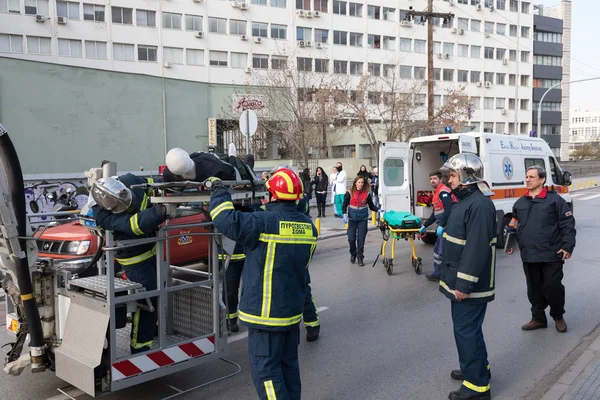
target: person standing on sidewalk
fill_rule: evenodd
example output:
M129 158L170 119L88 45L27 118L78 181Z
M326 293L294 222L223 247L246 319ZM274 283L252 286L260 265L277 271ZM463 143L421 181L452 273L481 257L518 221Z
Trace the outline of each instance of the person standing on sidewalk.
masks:
M442 234L452 207L456 201L456 197L450 193L451 191L447 186L441 183L442 174L438 170L429 174L431 187L434 189L433 198L433 211L430 217L424 221L420 230L421 235L426 234L426 229L435 222L437 225L436 236L437 236L433 251L434 255L433 259L434 269L433 273L425 275L428 280L438 282L440 277L440 268L442 253Z
M526 173L526 185L529 191L514 203L512 221L506 229L507 233L516 233L526 280L528 298L531 304L532 320L520 328L529 331L547 327L546 308L550 305L550 315L555 321L556 331L563 333L567 331L567 325L563 317L565 301L565 289L562 283L564 262L571 257L576 243L575 219L566 201L558 194L545 188L546 172L541 166L529 167ZM507 247L507 253L513 254L514 249Z
M495 279L496 209L489 195L493 194L483 179L483 164L477 155L467 153L458 153L443 164L442 170L449 171L449 183L453 193L459 200L452 210L443 233L442 258L440 281L440 291L451 300L451 310L455 340L459 357L460 369L451 371L451 378L463 381L461 387L449 394L449 400L484 399L491 399L490 374L487 352L482 330L488 302L493 301L495 296Z
M354 181L350 191L346 192L342 207L344 223L348 223L348 229L347 233L351 257L350 261L353 265L358 258L358 266L364 266L364 245L367 233L367 228L369 216L369 210L377 212L377 208L373 203L365 178L361 176L357 176Z
M321 167L317 167L315 176L312 181L315 186L315 193L318 211L318 217L325 217L326 198L327 194L328 184L328 178Z
M335 180L335 216L341 218L343 217L343 213L342 206L347 189L347 173L343 170L342 163L338 162L336 165L337 174Z
M307 210L306 215L310 217L310 210L309 203L312 198L312 185L313 185L311 177L309 168L304 168L302 174L301 172L300 177L302 181L304 193L304 197L306 197L307 205Z
M370 184L371 188L371 196L375 205L375 206L379 207L379 200L378 193L379 185L378 168L374 167L372 171L371 182Z

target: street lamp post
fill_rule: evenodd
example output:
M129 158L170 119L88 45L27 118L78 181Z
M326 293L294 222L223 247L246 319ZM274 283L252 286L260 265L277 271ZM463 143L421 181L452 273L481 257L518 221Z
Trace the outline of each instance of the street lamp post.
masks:
M595 77L593 78L589 78L564 82L559 83L554 85L547 89L541 98L539 104L538 109L537 120L537 124L536 137L541 137L541 120L542 104L545 97L549 92L550 91L563 83L568 84L594 80L600 80L600 77ZM516 131L516 126L515 129Z

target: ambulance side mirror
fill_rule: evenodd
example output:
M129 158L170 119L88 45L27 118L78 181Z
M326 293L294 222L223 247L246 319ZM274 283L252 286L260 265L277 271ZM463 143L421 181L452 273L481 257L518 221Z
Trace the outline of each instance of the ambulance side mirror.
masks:
M572 177L570 172L566 171L564 171L562 177L562 185L566 186L570 186L572 183Z

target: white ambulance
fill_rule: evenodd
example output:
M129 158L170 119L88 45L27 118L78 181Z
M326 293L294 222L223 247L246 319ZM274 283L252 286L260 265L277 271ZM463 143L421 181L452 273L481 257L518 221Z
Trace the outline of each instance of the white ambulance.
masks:
M562 171L547 143L542 138L486 133L456 133L415 138L407 142L388 142L380 144L379 161L379 174L380 178L379 195L382 210L406 211L426 219L432 214L432 208L418 201L420 195L433 193L429 181L429 173L439 170L447 159L458 153L469 152L478 155L484 164L484 179L494 193L492 197L497 211L499 247L503 245L503 230L512 218L512 207L516 200L526 193L525 178L526 169L535 165L543 167L547 172L547 187L561 194L572 208L572 199L568 192L571 181L571 173ZM433 243L435 239L435 224L429 228L428 235L422 240L426 243Z

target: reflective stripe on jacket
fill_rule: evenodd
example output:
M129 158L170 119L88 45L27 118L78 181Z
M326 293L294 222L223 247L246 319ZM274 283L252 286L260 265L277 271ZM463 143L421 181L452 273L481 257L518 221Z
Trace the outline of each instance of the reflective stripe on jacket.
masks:
M300 322L304 308L305 284L305 271L310 263L316 244L317 232L310 218L298 211L296 201L278 201L265 204L266 211L244 212L235 210L228 192L220 189L212 194L210 204L210 214L216 228L229 238L243 245L246 256L242 278L244 284L239 307L239 319L254 328L274 331L286 330Z

